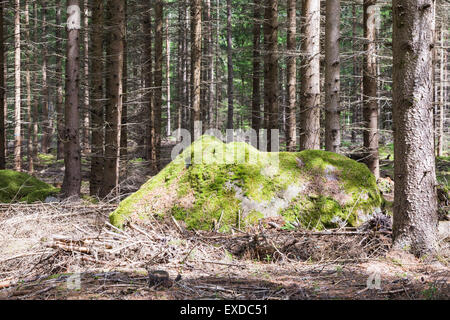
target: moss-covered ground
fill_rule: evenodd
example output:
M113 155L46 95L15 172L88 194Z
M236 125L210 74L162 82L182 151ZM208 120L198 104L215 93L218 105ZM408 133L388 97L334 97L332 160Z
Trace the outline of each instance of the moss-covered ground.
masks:
M25 173L13 171L14 170L0 170L0 202L4 203L17 202L25 202L29 203L39 201L44 201L46 197L57 194L60 190L48 184L39 180L36 178Z
M236 142L225 144L212 136L203 136L182 153L157 175L142 186L140 190L122 201L118 209L111 214L110 219L114 225L122 227L126 220L136 218L145 219L150 215L162 218L172 214L175 219L184 221L188 227L193 229L229 231L233 227L244 228L248 225L253 225L264 218L281 218L284 223L317 230L344 225L355 226L380 207L382 199L374 177L365 165L338 154L317 150L310 150L294 153L273 153L261 152L244 142Z

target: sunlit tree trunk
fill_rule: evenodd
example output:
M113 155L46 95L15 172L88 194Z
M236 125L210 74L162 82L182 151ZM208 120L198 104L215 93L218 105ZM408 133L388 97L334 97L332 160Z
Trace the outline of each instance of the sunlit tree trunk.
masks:
M287 63L287 83L288 103L286 115L287 118L286 123L286 147L287 151L294 152L296 148L296 107L297 103L296 98L296 57L296 0L288 0L288 20L287 43L287 48L289 56Z
M155 9L154 13L155 19L155 59L154 82L155 89L154 94L154 117L155 149L156 164L157 168L160 157L161 137L162 130L161 132L162 119L161 117L162 111L162 96L163 74L163 14L164 16L163 7L163 0L156 0L155 5Z
M105 20L108 26L108 35L106 43L106 48L107 62L106 66L107 74L106 82L105 129L105 154L102 189L100 194L103 198L109 195L116 195L118 192L119 171L121 119L122 107L123 81L123 64L124 44L123 40L125 27L124 22L125 16L124 12L125 4L125 0L110 0L107 3Z
M201 70L201 45L202 21L201 16L202 4L202 0L191 0L191 73L191 106L192 110L191 115L191 126L192 138L196 139L201 136L202 126L200 125L201 117L200 92Z
M26 69L25 73L26 87L26 108L27 130L27 156L28 170L30 173L34 173L33 144L33 136L32 138L33 130L32 106L31 77L31 70L30 72L31 58L32 50L30 44L30 32L29 9L29 0L26 0L24 13L25 17L25 40L27 45L26 54Z
M394 168L395 186L393 236L393 249L406 250L418 256L429 255L435 253L438 245L437 229L438 225L433 129L433 116L432 61L434 18L434 3L430 1L408 0L393 0L393 102L394 136Z
M261 0L255 0L254 6L253 21L253 66L252 89L252 128L256 131L258 139L257 142L259 148L259 132L261 125L261 51Z
M66 89L65 110L64 147L65 155L64 159L65 167L65 172L62 191L65 197L80 196L81 180L81 155L79 125L79 80L80 64L79 66L80 54L79 40L81 17L81 13L79 5L79 0L67 0L67 50L66 73Z
M367 154L365 161L367 165L376 178L379 178L379 166L378 143L379 138L378 129L378 112L377 89L377 71L376 48L376 0L364 0L364 34L366 43L365 46L364 63L363 80L363 114L365 127L364 134L364 146Z
M51 128L51 124L49 116L49 92L47 72L48 66L48 48L47 41L44 41L42 55L42 95L43 99L42 110L42 130L41 153L49 153ZM46 35L47 31L47 2L42 0L42 12L41 16L42 24L42 34Z
M328 0L326 3L326 19L325 42L325 107L326 111L325 118L325 147L327 151L335 152L339 152L341 139L340 128L340 58L339 49L340 27L340 0Z
M311 149L320 149L320 0L302 0L302 31L303 39L301 49L303 54L301 68L301 81L300 104L301 108L300 121L301 125L300 142L300 150Z
M15 170L20 171L22 166L21 149L21 82L21 43L20 45L21 37L20 12L20 0L15 0L15 4L14 33L14 46L15 50L14 61L15 87L15 97L14 120L14 166Z
M227 92L228 98L227 126L227 129L233 129L234 104L234 100L233 94L234 96L233 79L233 69L232 46L232 20L231 22L232 17L231 0L227 0L227 60L228 82L228 88Z

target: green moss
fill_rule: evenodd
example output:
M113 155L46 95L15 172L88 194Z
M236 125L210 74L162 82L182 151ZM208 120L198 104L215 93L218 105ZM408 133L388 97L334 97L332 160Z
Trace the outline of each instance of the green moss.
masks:
M27 202L29 203L39 201L44 201L46 197L57 194L60 190L25 173L8 170L0 170L0 202L6 203L15 202Z
M143 185L140 190L123 201L117 210L111 214L110 219L115 226L122 227L125 220L135 213L139 216L171 214L178 220L184 220L189 228L208 230L220 224L220 230L227 231L233 226L243 226L256 223L262 218L276 215L284 217L287 222L299 221L303 227L321 229L335 226L340 222L345 221L350 225L358 224L360 215L370 214L381 205L381 197L374 177L365 165L338 154L317 150L309 150L297 153L274 153L260 152L248 144L240 142L225 144L213 137L203 136L189 147L157 175ZM155 204L162 202L161 195L170 203L163 208L155 208Z

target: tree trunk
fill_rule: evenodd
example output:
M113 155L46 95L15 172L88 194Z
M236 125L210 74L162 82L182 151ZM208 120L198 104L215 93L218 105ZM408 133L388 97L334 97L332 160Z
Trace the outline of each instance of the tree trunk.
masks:
M169 15L167 15L166 20L166 75L167 87L166 91L167 101L167 136L168 138L171 134L171 91L170 70L170 45L169 24Z
M200 137L202 132L201 117L200 92L201 68L201 39L202 27L201 22L202 0L191 0L191 106L192 110L191 119L191 126L192 138L196 139Z
M257 137L257 146L259 149L259 132L261 125L261 78L261 54L260 50L261 30L261 0L255 0L254 5L253 33L253 67L252 90L252 129L256 131Z
M6 86L4 67L5 63L4 38L3 22L4 22L3 16L4 12L4 3L0 3L0 170L5 169L6 165L6 152L5 137L6 139L5 130L5 84Z
M27 154L28 172L33 174L34 170L33 147L33 128L32 107L31 98L32 100L31 83L31 74L30 67L31 63L32 51L30 44L30 33L29 10L29 1L27 0L25 2L25 8L24 12L25 16L25 37L27 46L26 53L26 69L25 73L26 85L26 118L28 122L27 127Z
M21 51L20 42L21 38L20 13L20 0L15 0L15 8L14 31L14 39L15 55L14 62L15 84L15 98L14 121L14 166L15 170L20 171L22 163L21 154Z
M352 90L352 94L355 100L350 102L352 102L351 114L352 112L351 121L352 125L351 134L351 142L354 143L356 142L356 138L357 132L356 127L358 120L358 103L355 103L359 100L357 96L358 94L359 81L358 74L358 59L356 53L353 56L353 71ZM357 31L356 33L357 27L356 4L352 3L352 47L353 53L357 51L356 43Z
M440 67L439 82L440 86L439 105L438 129L437 142L438 143L437 148L437 156L442 156L444 149L444 128L445 110L444 106L445 102L445 98L444 94L445 88L445 73L444 69L446 65L446 61L445 57L447 52L444 47L445 43L444 41L445 37L444 32L444 24L442 21L440 28L440 38L441 42L440 59Z
M365 48L363 82L363 103L364 111L363 113L365 126L364 135L364 145L366 152L366 164L378 180L379 176L379 166L378 143L379 138L378 131L378 113L377 90L377 71L376 48L376 0L364 0L364 31L366 43Z
M83 104L82 113L83 116L82 121L83 126L82 131L83 132L82 139L82 153L86 155L90 152L89 139L89 123L90 121L89 112L90 114L89 105L90 100L89 95L89 37L89 32L88 34L89 26L89 20L88 11L89 13L88 2L90 0L84 0L83 7L84 5L84 16L83 20L84 30L83 38L84 48L84 71L83 69L84 77Z
M264 110L265 126L267 130L267 151L271 151L273 147L271 143L271 129L278 129L278 65L278 0L266 0L264 19L264 38L265 48L264 71Z
M103 32L104 0L91 0L92 14L91 39L91 51L90 55L91 63L91 83L90 106L92 132L91 141L91 151L92 155L91 160L90 185L90 195L94 196L98 196L100 191L103 180L104 158L104 126L103 87Z
M286 115L287 119L286 124L286 148L288 152L294 152L296 149L296 103L297 105L296 96L296 21L296 0L288 0L288 20L287 43L287 48L289 56L287 63L287 80L288 102Z
M233 86L233 70L232 47L232 21L231 0L227 0L227 60L228 82L228 88L227 92L228 96L228 101L227 124L227 129L233 129L234 102L233 97L234 93Z
M437 208L433 128L433 112L432 103L433 99L432 78L432 59L434 20L433 16L434 4L416 0L393 0L393 116L395 128L394 133L394 168L395 182L393 243L394 249L407 250L418 256L434 253L437 248Z
M42 63L42 95L43 99L42 110L42 131L41 152L45 154L49 153L50 141L50 130L49 107L49 91L47 75L48 57L48 52L47 43L48 42L44 41L42 55L43 62ZM41 17L42 25L42 34L46 35L47 31L47 2L44 0L42 3L42 19Z
M67 0L67 12L68 16L67 23L67 51L66 74L66 91L65 110L64 147L65 155L64 159L65 167L65 173L63 185L63 193L65 197L80 196L81 180L81 153L79 131L79 76L80 68L79 64L80 54L79 41L80 19L81 13L79 5L79 0Z
M121 129L120 140L120 156L126 170L127 159L128 157L128 109L127 101L128 95L128 63L127 40L127 26L125 21L123 43L123 84L122 107ZM125 0L124 9L125 20L126 22L128 18L127 11L127 3Z
M155 89L154 94L154 123L155 155L156 167L159 168L161 141L161 126L162 120L161 116L162 112L162 96L163 74L163 1L161 0L156 0L154 13L155 19L155 59L154 82Z
M302 51L303 55L301 67L301 91L300 96L301 112L300 119L301 117L300 150L311 149L320 149L320 1L316 0L302 0L302 19L303 23L302 32L303 37L302 46Z
M105 122L106 120L105 139L105 157L104 164L103 183L100 195L103 197L110 195L117 195L119 190L117 190L119 177L120 151L120 140L122 105L123 83L123 64L124 44L123 40L125 27L124 26L124 10L125 0L111 0L107 2L106 19L109 28L108 39L106 48L107 62L106 95Z
M62 35L61 28L57 27L55 32L56 38L56 49L57 53L56 58L56 78L57 84L56 93L56 97L57 135L57 159L64 159L64 144L63 140L64 130L64 106L63 87L62 52ZM56 19L56 25L60 26L62 22L61 17L61 0L57 0Z
M340 0L330 0L326 2L326 19L325 42L325 106L326 110L325 129L325 147L327 151L339 153L341 140L340 127L340 58L339 49L340 27Z

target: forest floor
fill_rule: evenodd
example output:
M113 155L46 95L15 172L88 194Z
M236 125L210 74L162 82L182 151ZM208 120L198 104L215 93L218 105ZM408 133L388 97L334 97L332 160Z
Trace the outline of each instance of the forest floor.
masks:
M400 252L390 252L391 234L389 228L381 228L378 222L363 229L347 228L322 232L290 230L259 226L246 232L235 229L232 234L210 232L188 231L171 219L130 224L122 231L109 224L108 217L117 203L93 203L87 198L78 202L22 204L0 204L0 299L277 299L450 299L450 236L442 237L438 261L431 263ZM152 174L143 170L148 164L138 159L131 162L122 186L122 196L135 191ZM43 165L37 175L56 185L62 176L61 164ZM392 200L392 187L386 186L385 197ZM382 162L390 170L388 160ZM444 164L444 171L448 171L448 163ZM387 180L389 171L382 173ZM83 190L87 191L87 185L83 184ZM85 162L83 171L88 172Z

